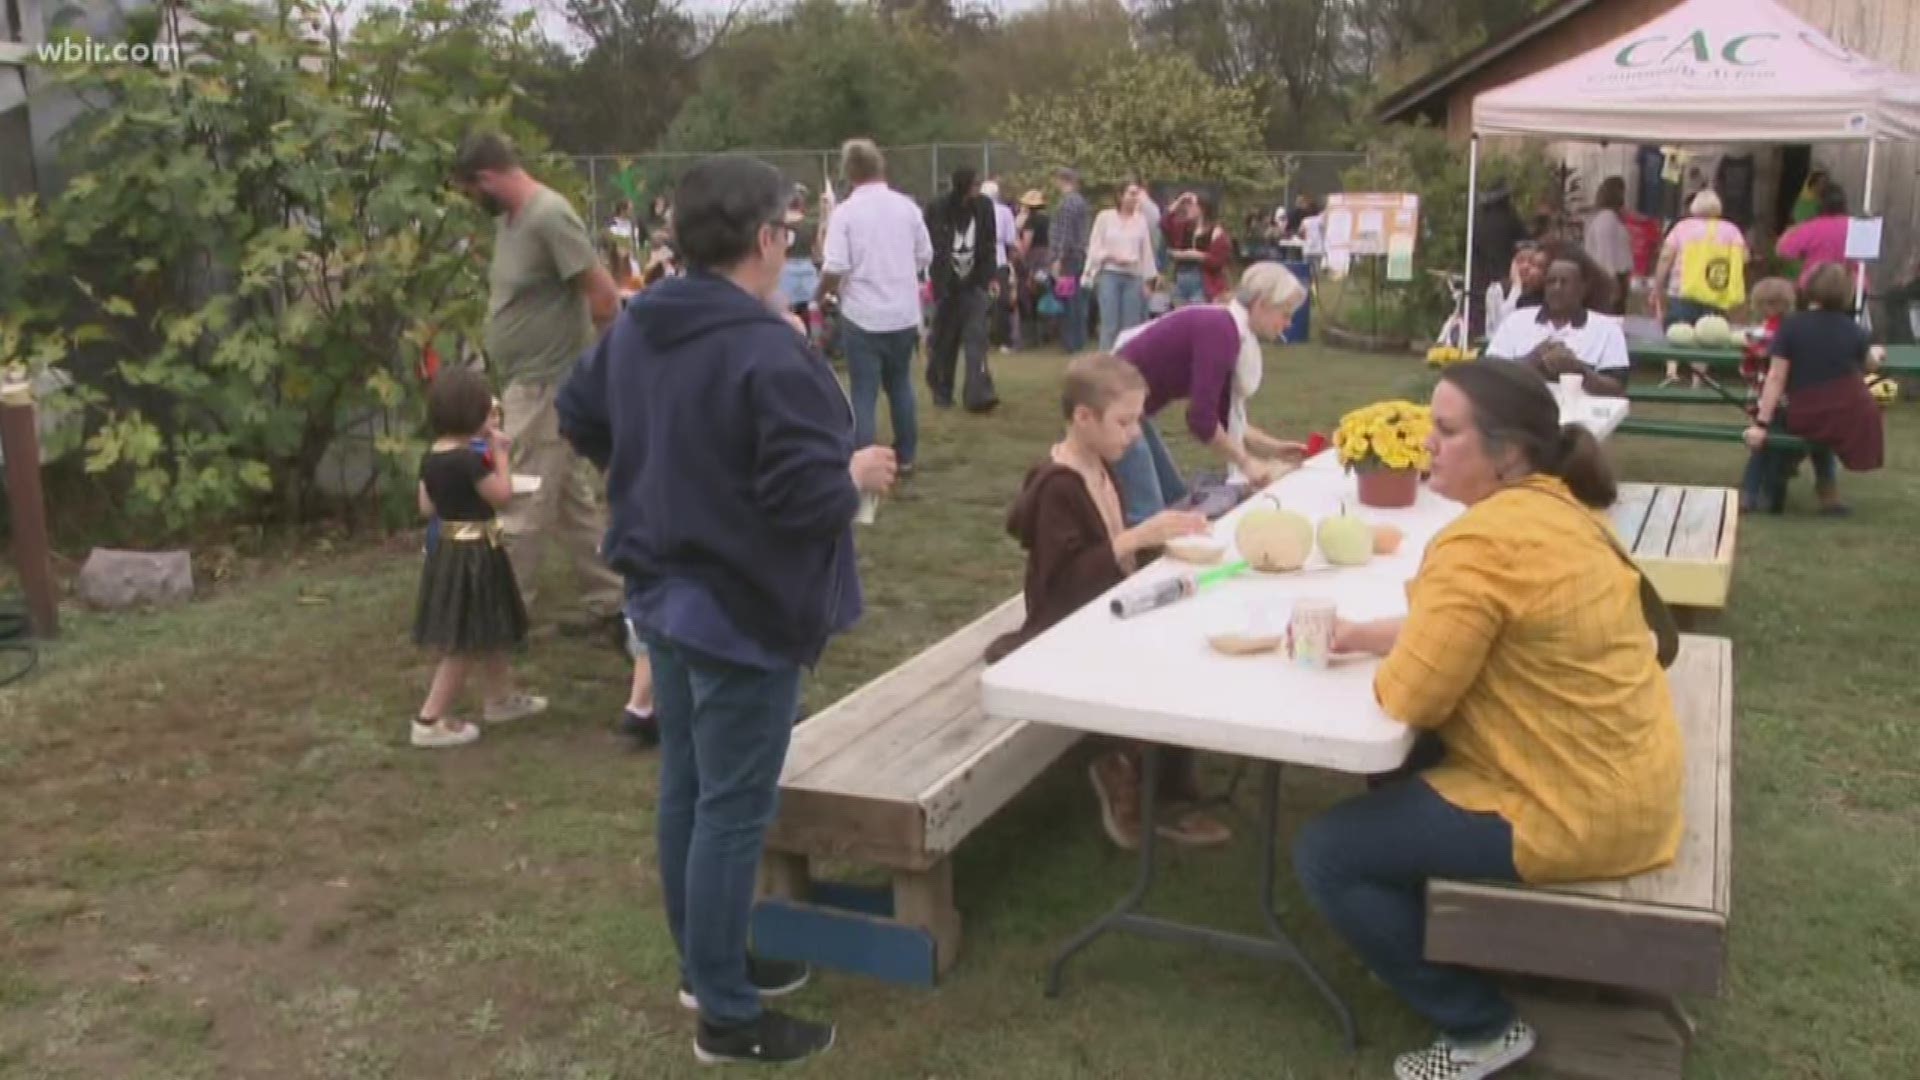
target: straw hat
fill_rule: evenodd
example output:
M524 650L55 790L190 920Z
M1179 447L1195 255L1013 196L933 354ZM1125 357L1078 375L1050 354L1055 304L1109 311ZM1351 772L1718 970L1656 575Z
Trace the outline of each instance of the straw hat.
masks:
M1046 206L1045 196L1037 189L1030 189L1020 198L1020 204L1025 207L1037 209Z

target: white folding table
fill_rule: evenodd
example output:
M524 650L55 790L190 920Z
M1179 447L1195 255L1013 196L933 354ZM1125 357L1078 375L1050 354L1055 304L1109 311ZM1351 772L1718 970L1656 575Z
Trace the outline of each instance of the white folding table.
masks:
M1422 486L1413 507L1382 511L1359 504L1356 481L1328 449L1213 524L1213 535L1229 545L1225 562L1239 558L1231 543L1238 519L1269 496L1317 521L1344 508L1373 523L1398 525L1404 533L1400 549L1360 567L1331 568L1317 550L1302 571L1284 574L1242 574L1165 608L1124 620L1110 613L1111 598L1195 569L1162 558L982 673L983 708L990 716L1049 724L1142 742L1142 822L1138 877L1119 905L1070 940L1049 968L1047 994L1057 996L1066 963L1109 929L1196 944L1294 964L1335 1011L1350 1049L1356 1041L1352 1012L1280 926L1274 906L1279 778L1284 763L1373 776L1400 768L1414 744L1414 732L1381 712L1371 687L1379 662L1371 657L1337 662L1322 672L1295 667L1280 653L1228 657L1207 644L1209 630L1239 627L1262 616L1270 627L1284 627L1295 598L1333 599L1342 619L1365 620L1406 614L1405 590L1430 540L1463 509ZM1260 907L1270 936L1264 939L1180 923L1140 912L1155 872L1156 795L1161 745L1242 756L1262 762ZM1562 414L1606 437L1626 415L1625 399L1581 398Z

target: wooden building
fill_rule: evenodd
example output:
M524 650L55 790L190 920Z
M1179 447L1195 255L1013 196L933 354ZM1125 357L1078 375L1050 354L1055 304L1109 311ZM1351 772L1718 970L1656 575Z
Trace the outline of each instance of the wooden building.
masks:
M1677 6L1678 0L1561 0L1525 23L1425 75L1387 97L1377 109L1381 120L1403 122L1428 121L1464 143L1472 133L1472 102L1477 95L1578 56L1629 33ZM1667 194L1669 213L1697 188L1711 183L1746 211L1740 224L1776 235L1809 169L1820 168L1843 184L1857 214L1861 209L1866 167L1866 145L1836 143L1810 146L1686 146L1685 175L1679 190ZM1840 46L1902 72L1920 72L1920 0L1776 0ZM1886 246L1872 273L1876 290L1905 278L1909 263L1920 250L1920 144L1883 142L1879 150L1875 181L1874 210L1886 216ZM1642 146L1553 143L1548 148L1575 169L1587 199L1605 176L1622 175L1630 192L1640 192ZM1502 140L1486 140L1482 149L1500 151Z

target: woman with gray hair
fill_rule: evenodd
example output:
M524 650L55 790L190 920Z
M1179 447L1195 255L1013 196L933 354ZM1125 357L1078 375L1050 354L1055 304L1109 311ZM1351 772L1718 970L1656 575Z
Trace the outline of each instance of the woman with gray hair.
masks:
M1261 384L1264 367L1261 339L1280 340L1306 295L1306 288L1281 264L1263 261L1247 268L1228 303L1184 308L1126 334L1116 344L1115 352L1139 369L1149 388L1140 436L1115 467L1123 500L1123 517L1130 528L1186 497L1187 489L1152 418L1173 401L1187 399L1187 423L1190 433L1251 485L1262 487L1273 479L1272 459L1302 455L1304 444L1281 440L1249 423L1246 404Z

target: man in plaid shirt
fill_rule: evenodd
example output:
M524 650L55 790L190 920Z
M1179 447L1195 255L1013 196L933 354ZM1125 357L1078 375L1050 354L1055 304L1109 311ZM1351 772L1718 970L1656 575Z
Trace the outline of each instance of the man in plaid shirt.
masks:
M1076 170L1061 167L1055 174L1056 185L1063 198L1054 218L1052 237L1055 259L1053 269L1055 281L1072 281L1076 287L1073 295L1066 299L1062 343L1069 355L1082 351L1088 341L1088 294L1077 286L1085 268L1092 221L1091 207L1080 192L1080 180Z

